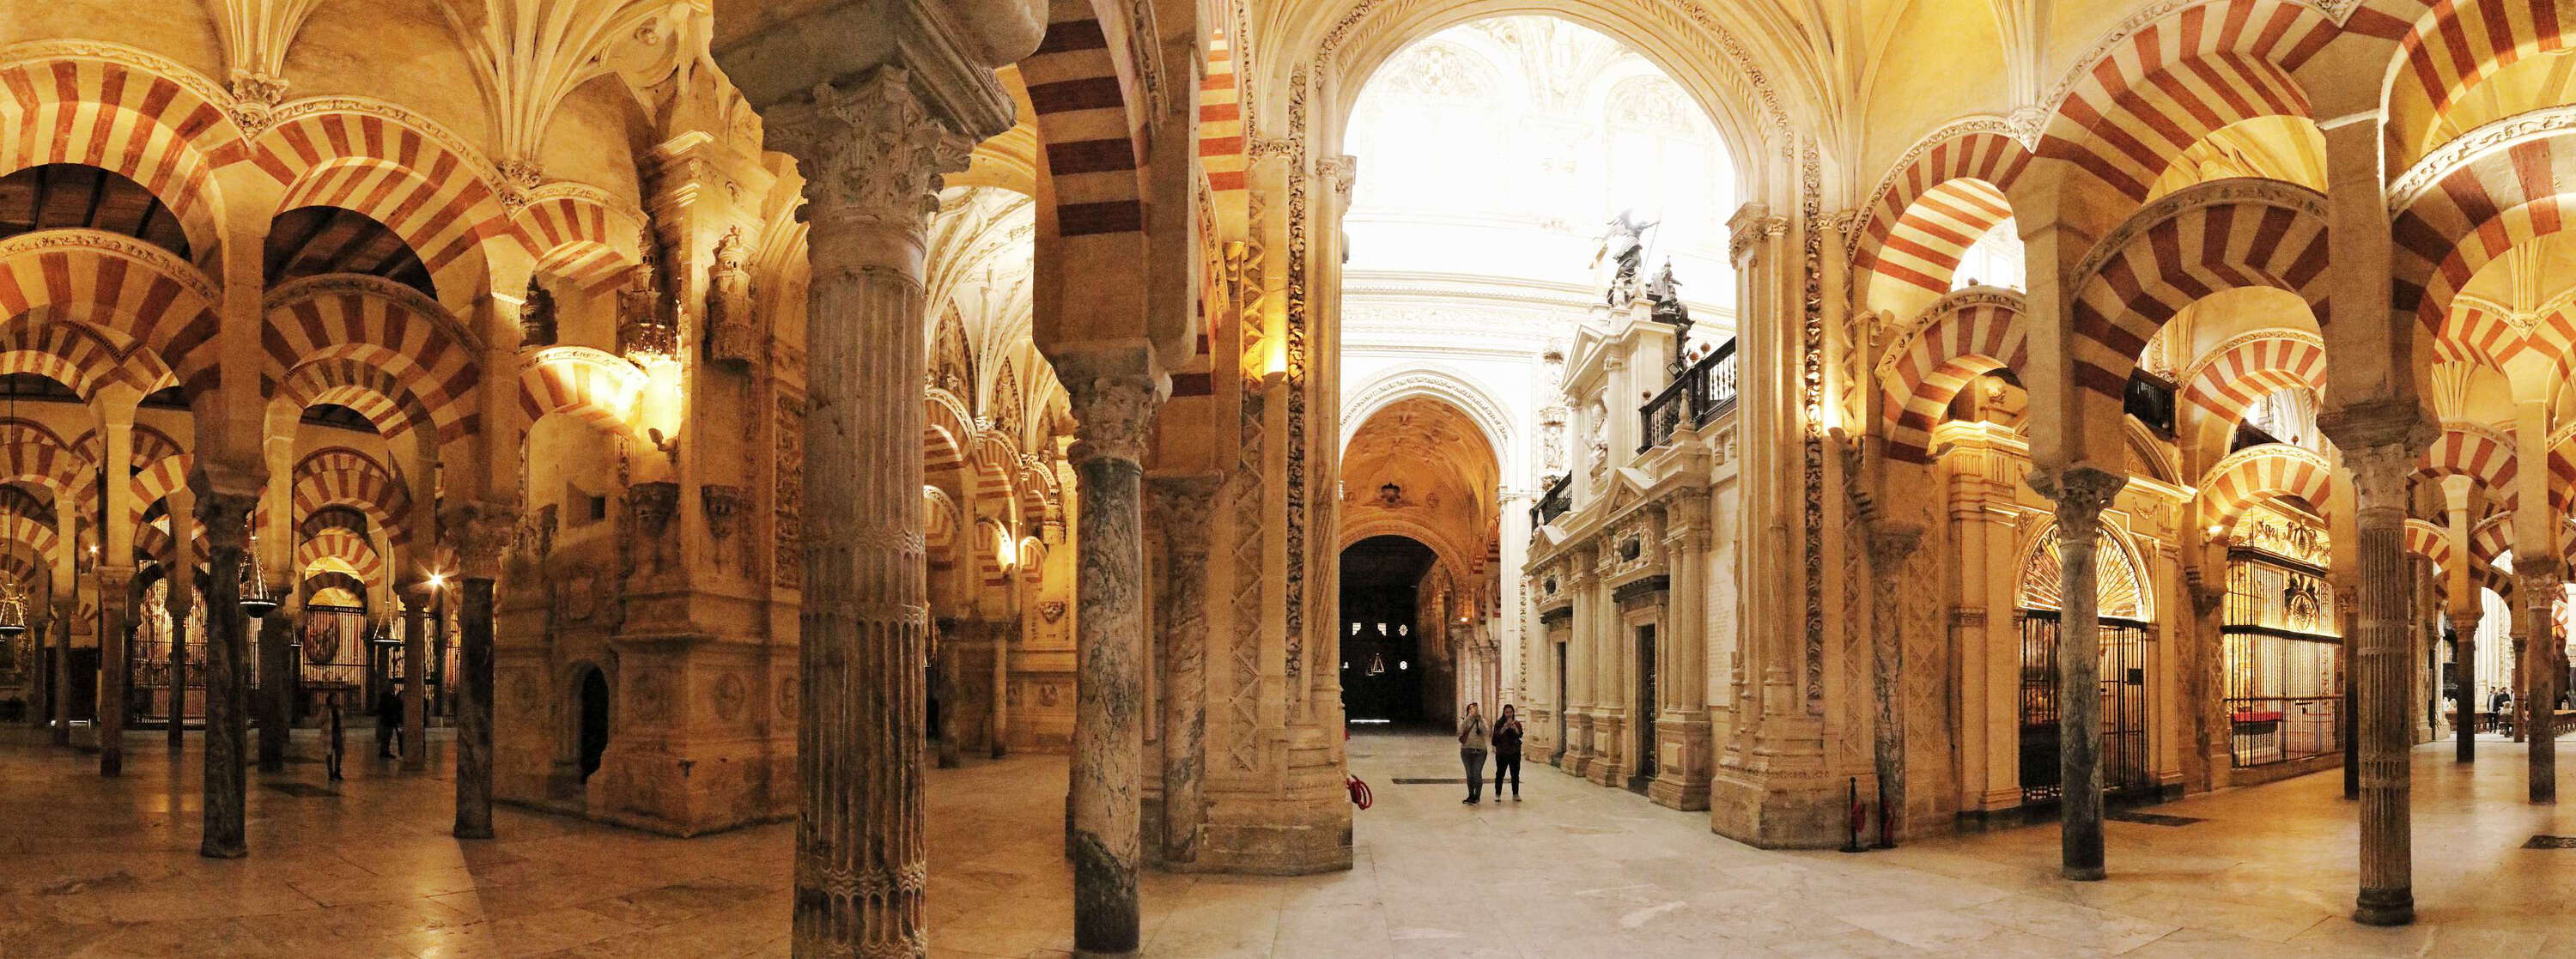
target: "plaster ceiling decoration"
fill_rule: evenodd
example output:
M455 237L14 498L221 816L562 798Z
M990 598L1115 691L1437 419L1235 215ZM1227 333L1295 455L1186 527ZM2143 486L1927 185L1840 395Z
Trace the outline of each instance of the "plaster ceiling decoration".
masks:
M1352 502L1378 508L1425 511L1430 517L1426 523L1462 542L1480 542L1489 527L1500 471L1496 458L1479 427L1455 406L1428 397L1411 397L1383 406L1354 432L1343 455L1343 495ZM1392 495L1384 488L1391 484L1397 488Z

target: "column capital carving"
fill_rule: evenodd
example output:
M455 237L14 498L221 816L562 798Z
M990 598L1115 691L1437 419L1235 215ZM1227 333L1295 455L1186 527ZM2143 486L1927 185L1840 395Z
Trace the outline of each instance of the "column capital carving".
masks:
M2128 477L2090 466L2079 465L2060 469L2034 471L2028 481L2032 488L2056 503L2055 513L2061 541L2079 537L2088 542L2097 534L2099 516L2125 484Z
M1176 556L1203 557L1208 553L1215 495L1220 483L1213 477L1188 476L1155 478L1149 481L1146 487L1156 526L1163 537L1168 552Z
M1075 442L1068 452L1071 461L1078 465L1105 458L1142 463L1152 418L1164 398L1167 378L1132 375L1111 375L1075 381L1067 385L1071 408L1076 419Z
M503 554L515 538L517 527L517 511L503 504L467 501L450 504L441 512L440 521L455 545L463 577L487 580L497 578Z
M2344 447L2342 451L2345 462L2354 474L2356 504L2358 511L2403 511L2409 484L2417 469L2422 450L2422 445L2400 441L2375 445Z
M944 128L910 86L905 68L889 65L878 67L862 80L846 84L818 83L804 98L771 106L765 113L767 145L794 156L805 179L806 217L904 225L915 230L934 205L941 174L964 169L972 150L972 140Z
M1920 545L1926 530L1918 524L1881 522L1873 525L1869 532L1869 541L1874 559L1883 563L1879 570L1884 574L1891 574L1897 571L1892 567L1908 558Z
M249 519L259 499L254 493L227 492L200 486L195 511L195 518L206 536L210 550L231 549L238 550L246 548L249 536ZM192 486L196 477L192 473Z

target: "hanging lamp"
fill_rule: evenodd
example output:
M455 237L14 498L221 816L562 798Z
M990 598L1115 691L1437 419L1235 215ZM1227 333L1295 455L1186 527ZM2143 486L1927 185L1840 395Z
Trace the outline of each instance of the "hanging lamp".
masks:
M263 618L278 609L280 600L268 590L260 567L258 539L254 528L249 536L244 561L241 567L238 607L253 618Z

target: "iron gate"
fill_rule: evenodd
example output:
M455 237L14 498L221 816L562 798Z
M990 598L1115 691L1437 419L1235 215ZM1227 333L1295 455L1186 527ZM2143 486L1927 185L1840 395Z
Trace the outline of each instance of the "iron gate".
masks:
M2098 620L2101 643L2100 685L2102 734L2101 757L2106 794L2151 793L2154 784L2149 769L2149 691L2146 681L2152 639L2149 624L2105 618ZM2053 610L2022 610L2021 615L2022 663L2019 696L2020 732L2020 780L2024 803L2051 801L2061 796L2059 667L2060 612Z

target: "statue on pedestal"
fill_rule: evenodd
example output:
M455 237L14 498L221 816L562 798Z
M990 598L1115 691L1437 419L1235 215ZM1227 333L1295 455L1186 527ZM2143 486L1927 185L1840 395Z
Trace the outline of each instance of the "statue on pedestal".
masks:
M1659 221L1637 222L1632 210L1622 210L1609 224L1593 263L1596 269L1605 258L1614 263L1614 272L1606 291L1606 302L1613 307L1622 305L1637 296L1637 278L1644 251L1642 240L1643 233L1657 225Z

